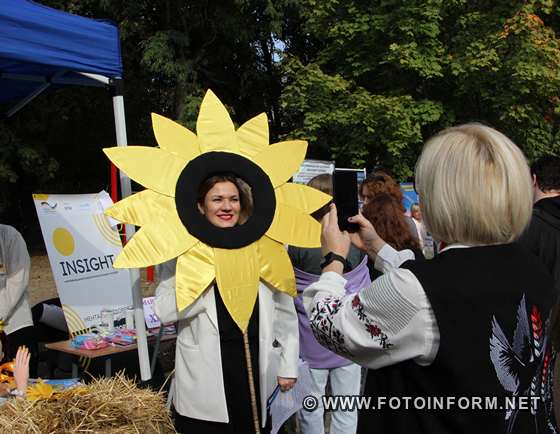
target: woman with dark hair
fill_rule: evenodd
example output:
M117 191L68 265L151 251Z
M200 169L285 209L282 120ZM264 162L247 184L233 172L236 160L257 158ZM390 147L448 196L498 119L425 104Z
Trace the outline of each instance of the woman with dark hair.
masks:
M374 196L368 202L362 209L362 214L373 226L381 238L390 246L397 251L412 250L416 259L422 259L424 258L420 249L418 239L411 234L404 214L402 212L402 205L395 200L392 196L387 193L381 193ZM368 265L372 280L380 276L381 272L376 270L373 263L369 260Z
M387 244L391 245L394 249L399 250L409 249L415 251L419 251L419 247L418 239L412 236L408 231L408 225L404 215L401 211L401 205L393 197L386 193L382 193L373 197L362 209L362 215L370 221L380 236L384 239Z
M231 316L214 281L195 301L182 311L177 311L175 288L176 259L162 264L159 271L160 283L156 291L155 310L162 322L178 322L175 374L176 385L173 401L176 412L176 430L182 433L211 434L248 434L256 431L255 422L260 426L260 433L270 432L270 424L267 415L267 400L277 385L283 392L294 386L297 376L299 347L297 318L292 298L288 295L275 290L263 282L259 284L258 296L246 332L242 332ZM213 175L201 184L197 201L198 209L210 223L220 228L231 228L245 223L251 217L252 207L251 188L240 178L228 173ZM256 422L253 412L255 408L260 416Z
M382 193L386 193L392 196L399 204L402 204L403 198L403 193L398 183L387 173L383 171L376 171L369 174L361 184L359 191L360 196L365 205L377 195ZM404 214L405 211L404 206L401 205L401 209Z
M406 230L410 233L413 238L418 238L416 226L411 218L405 214L406 209L403 204L403 194L399 184L388 174L383 171L376 171L369 174L366 178L360 185L359 194L365 206L377 196L381 194L386 194L393 198L400 212L403 216L403 219L406 224Z
M241 179L232 174L225 174L213 175L204 181L200 187L197 202L200 212L205 215L210 222L216 226L221 227L232 227L246 222L251 215L253 210L253 204L251 190L248 184ZM219 210L226 204L226 212L223 213L224 218L220 218L216 213L208 212L214 209ZM231 214L236 218L228 218L231 209ZM207 194L212 190L213 194ZM227 193L225 196L219 193Z

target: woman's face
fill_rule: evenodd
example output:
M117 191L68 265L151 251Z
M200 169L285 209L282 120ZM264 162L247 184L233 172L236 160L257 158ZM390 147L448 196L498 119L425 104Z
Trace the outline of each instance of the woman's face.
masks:
M235 184L228 181L216 183L208 192L205 197L203 206L198 205L201 213L204 214L208 221L215 226L224 228L237 226L239 220L241 208L239 192Z
M371 201L370 194L369 190L367 185L362 185L361 189L362 201L364 205L368 204Z

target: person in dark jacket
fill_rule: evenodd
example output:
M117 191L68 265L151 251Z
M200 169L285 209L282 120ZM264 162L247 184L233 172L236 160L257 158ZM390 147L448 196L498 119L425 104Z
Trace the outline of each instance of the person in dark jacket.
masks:
M560 157L544 156L531 165L531 171L533 179L533 192L534 202L532 216L530 224L519 240L520 244L536 255L554 277L556 296L560 295ZM558 300L553 310L551 322L551 332L555 358L554 367L554 402L556 421L560 420L560 358L557 354L560 347L560 306Z
M520 238L520 243L540 258L543 263L555 279L557 291L560 295L560 157L545 156L535 162L531 167L533 182L534 205L530 225Z

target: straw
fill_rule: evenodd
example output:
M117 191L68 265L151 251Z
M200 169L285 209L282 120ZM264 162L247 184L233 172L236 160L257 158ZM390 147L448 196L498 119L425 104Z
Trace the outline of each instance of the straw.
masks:
M163 393L137 387L133 380L128 379L121 372L110 378L93 379L90 384L55 394L52 398L39 400L33 402L23 399L10 399L0 409L0 432L49 434L84 433L106 433L110 434L133 433L175 433L172 422L165 406L165 397Z

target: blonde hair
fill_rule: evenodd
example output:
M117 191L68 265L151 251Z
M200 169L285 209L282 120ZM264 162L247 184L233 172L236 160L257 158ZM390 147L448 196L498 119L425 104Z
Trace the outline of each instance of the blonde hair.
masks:
M447 243L459 243L469 245L510 243L521 234L530 219L532 207L532 184L529 170L525 157L519 148L503 134L489 127L473 123L446 129L428 140L416 165L416 188L420 197L420 206L427 229L434 237Z

